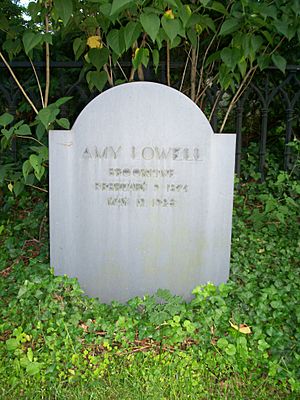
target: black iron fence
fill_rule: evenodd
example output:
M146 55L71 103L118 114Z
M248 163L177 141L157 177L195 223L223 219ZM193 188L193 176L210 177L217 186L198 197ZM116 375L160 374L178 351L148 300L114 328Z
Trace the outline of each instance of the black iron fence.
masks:
M268 152L276 151L284 169L289 170L295 162L292 150L288 144L299 134L300 118L300 66L287 66L285 75L275 68L270 68L256 75L241 92L241 96L237 100L230 113L225 126L225 132L233 132L237 133L236 158L236 173L240 177L242 157L252 143L256 143L258 164L257 168L263 179L266 165L266 159ZM51 62L52 78L52 92L53 100L66 96L72 96L72 101L64 106L63 113L73 122L78 114L90 100L99 93L89 91L84 75L80 73L82 69L82 62ZM198 104L207 116L215 132L219 131L222 125L233 96L230 92L223 92L215 85L208 86L205 96L202 96ZM6 111L14 114L22 102L22 94L4 65L0 63L0 113ZM36 105L40 102L39 95L31 64L25 61L15 61L10 64ZM150 69L144 70L145 80L166 83L166 64L162 62L156 75ZM181 62L173 62L170 66L174 77L178 76L178 82L172 82L172 86L179 89L182 75L185 64ZM44 62L36 62L35 67L42 82L45 68ZM131 63L123 62L122 67L125 71L130 69Z

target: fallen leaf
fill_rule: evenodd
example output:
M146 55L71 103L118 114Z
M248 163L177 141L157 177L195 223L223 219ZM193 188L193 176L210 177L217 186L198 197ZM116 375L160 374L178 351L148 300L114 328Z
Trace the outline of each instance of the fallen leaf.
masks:
M237 325L231 322L231 320L229 320L229 322L231 326L231 327L240 332L244 334L251 334L252 332L249 326L245 324L241 324Z

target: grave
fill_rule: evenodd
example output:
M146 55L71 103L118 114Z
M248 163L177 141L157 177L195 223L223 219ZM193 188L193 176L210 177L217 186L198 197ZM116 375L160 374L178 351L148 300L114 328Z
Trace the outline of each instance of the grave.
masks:
M192 288L209 281L218 284L227 280L229 273L234 170L235 134L214 134L208 121L196 104L175 89L159 84L147 82L136 82L118 86L104 92L88 104L78 117L72 129L68 131L54 130L49 133L50 193L50 262L56 273L77 277L86 295L98 297L103 302L119 301L124 302L133 297L155 293L160 287L190 300Z

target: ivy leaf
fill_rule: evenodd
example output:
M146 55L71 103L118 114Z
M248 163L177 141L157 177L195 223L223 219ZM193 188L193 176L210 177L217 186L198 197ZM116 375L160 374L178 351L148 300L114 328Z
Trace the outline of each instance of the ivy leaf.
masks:
M108 62L109 52L110 51L106 48L98 49L100 48L93 48L89 50L88 55L89 59L94 66L95 66L98 71Z
M28 55L32 49L36 47L42 40L43 39L41 34L36 34L32 32L25 32L22 39L23 41L24 49L26 54Z
M61 119L57 119L56 121L58 124L59 125L63 128L68 130L70 127L70 123L68 119L66 118L59 118Z
M136 22L130 21L126 26L124 30L124 37L126 49L127 51L138 38L141 32L141 28L140 24Z
M0 116L0 126L4 126L5 127L10 124L13 120L14 118L11 114L7 113L5 113Z
M78 60L83 53L85 49L86 45L85 41L84 41L80 38L76 38L73 43L73 49L76 61L77 60Z
M24 124L22 125L14 132L18 135L26 135L24 136L29 135L30 137L31 133L31 130L29 126L30 125Z
M22 169L23 175L25 179L26 179L29 174L32 170L32 166L29 160L26 160L23 164Z
M105 71L97 72L99 71L89 71L87 74L86 78L90 88L91 90L94 86L95 87L99 90L100 93L102 91L107 81L107 75Z
M222 24L221 29L219 34L222 36L224 36L236 31L237 31L240 26L240 24L239 20L232 18L231 18L227 20Z
M57 115L59 114L60 110L52 105L49 106L40 110L37 116L37 119L43 124L46 129L48 129L50 123L51 123L55 120Z
M180 32L180 24L179 20L175 19L169 19L164 16L163 16L161 20L163 29L170 40L172 42L175 38Z
M116 13L120 12L122 10L131 3L134 1L130 0L113 0L113 1L110 14L111 16Z
M286 59L281 56L278 54L273 54L271 57L274 64L282 73L285 73L285 71L287 63Z
M29 156L29 161L34 170L34 174L39 181L40 181L45 172L45 168L42 164L42 161L38 155L33 154Z
M158 16L154 14L150 14L143 13L140 17L140 21L144 30L149 35L153 42L154 42L158 34L160 26L160 20Z
M54 5L56 9L57 13L61 18L63 22L64 26L66 26L72 14L73 10L73 5L72 0L54 0Z

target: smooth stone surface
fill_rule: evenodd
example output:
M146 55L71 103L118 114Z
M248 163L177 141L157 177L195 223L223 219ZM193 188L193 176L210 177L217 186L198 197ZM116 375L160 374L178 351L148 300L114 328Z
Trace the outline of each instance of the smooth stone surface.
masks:
M51 264L57 273L77 277L86 294L97 297L104 302L115 300L124 302L133 297L153 293L160 288L168 290L189 300L193 288L209 281L218 284L227 280L229 271L234 170L235 134L214 134L210 125L203 113L189 98L176 90L160 84L145 82L137 82L117 86L96 97L81 113L70 131L49 131L50 162L50 236Z

